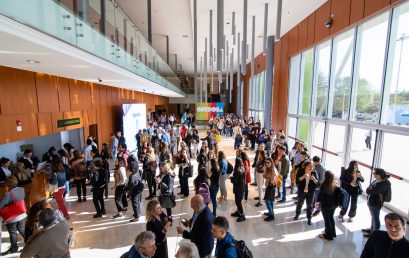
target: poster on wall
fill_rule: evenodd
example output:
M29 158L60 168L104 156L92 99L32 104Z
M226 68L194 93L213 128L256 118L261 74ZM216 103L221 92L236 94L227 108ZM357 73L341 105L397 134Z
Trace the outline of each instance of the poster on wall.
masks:
M223 115L224 113L224 103L222 102L208 102L206 103L197 103L196 106L196 120L200 120L205 121L203 120L208 120L212 117L214 117L218 115Z
M127 146L129 151L136 150L137 144L135 136L139 129L143 129L146 128L146 104L122 104L123 114L123 136L125 137Z

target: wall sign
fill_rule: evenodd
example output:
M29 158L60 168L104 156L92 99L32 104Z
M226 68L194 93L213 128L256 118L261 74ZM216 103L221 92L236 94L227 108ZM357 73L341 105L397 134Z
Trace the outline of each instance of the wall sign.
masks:
M224 103L222 102L211 102L209 103L197 103L196 106L196 119L199 120L208 120L212 117L214 117L217 115L223 115L224 113Z
M59 128L69 126L80 124L80 118L71 118L73 119L57 120L57 128Z

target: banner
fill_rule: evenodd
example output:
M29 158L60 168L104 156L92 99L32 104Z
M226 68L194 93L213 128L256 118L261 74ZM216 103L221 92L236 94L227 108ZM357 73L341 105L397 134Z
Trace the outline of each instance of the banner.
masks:
M224 103L222 102L213 102L209 103L197 103L196 106L196 120L208 120L212 117L214 117L218 115L223 115L224 113Z

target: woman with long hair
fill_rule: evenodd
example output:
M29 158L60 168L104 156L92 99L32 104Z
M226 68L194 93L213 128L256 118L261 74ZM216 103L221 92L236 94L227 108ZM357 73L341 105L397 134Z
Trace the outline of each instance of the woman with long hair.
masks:
M177 164L179 165L179 175L180 179L181 191L179 194L184 196L186 198L189 194L189 188L188 175L185 173L187 169L191 169L190 158L188 157L187 150L186 148L182 148L181 152L177 160Z
M171 225L171 223L168 218L163 212L160 203L156 200L152 200L148 202L146 209L146 230L154 233L156 237L155 244L157 248L155 254L152 258L168 258L167 241L167 233Z
M264 200L266 204L268 211L268 212L264 214L264 215L268 216L263 220L267 221L271 221L275 219L274 212L273 207L274 209L274 202L276 186L276 179L278 175L278 172L276 168L273 163L273 161L271 158L267 158L264 163L265 165L265 174L264 172L266 190L265 191Z
M236 153L236 157L240 158L242 159L246 174L245 187L244 194L244 198L247 202L248 198L248 186L251 182L250 165L250 161L248 156L246 152L242 150L238 150Z
M156 179L156 183L159 185L160 189L160 195L159 199L160 203L163 208L166 208L168 219L171 220L172 218L172 211L171 209L176 205L175 201L174 188L173 189L174 183L174 179L175 175L171 169L169 163L162 163L160 167L161 174Z
M216 217L217 203L217 199L216 199L218 191L219 191L219 183L220 171L218 163L216 159L211 157L210 161L211 167L208 173L210 180L210 195L213 208L213 213L214 217Z
M371 223L371 228L363 230L365 237L369 237L374 230L379 230L380 226L380 222L379 218L380 214L380 211L386 199L391 197L391 184L388 179L390 176L386 174L385 170L376 167L373 171L374 180L366 190L366 194L368 195L368 200L367 204L372 218ZM387 201L391 200L386 200Z
M51 169L53 174L55 174L57 178L58 189L59 190L55 192L54 191L53 196L56 201L58 205L58 208L62 213L67 220L70 218L66 207L63 195L64 194L66 190L65 185L67 180L66 179L66 172L64 166L62 162L56 154L52 158Z
M148 146L145 158L145 173L146 179L148 186L149 192L149 196L144 199L149 200L156 196L156 183L155 179L157 166L156 157L154 150L151 146Z
M228 172L228 163L226 159L226 157L223 151L219 151L218 154L218 161L220 170L219 183L220 190L221 196L219 197L223 200L225 200L227 199L227 195L226 180L228 177L227 170Z
M262 194L262 190L264 182L264 163L267 157L266 158L266 154L264 150L260 150L258 154L257 162L255 165L256 176L256 180L258 191L258 197L255 197L255 200L258 200L257 204L254 206L258 207L262 206L261 202Z
M338 205L338 197L340 193L340 189L337 185L336 181L334 179L334 174L330 171L326 171L324 176L324 180L320 187L320 189L317 200L320 204L321 208L321 212L324 219L325 229L324 233L317 236L320 238L328 240L333 240L334 237L336 237L336 233L334 216L335 210Z
M362 194L362 190L361 183L365 181L361 174L358 167L358 161L352 160L349 164L348 169L341 169L341 177L340 175L341 187L348 192L349 196L350 207L348 215L349 217L348 222L352 222L356 214L358 195ZM344 215L347 213L348 207L344 208L346 209L341 209L338 219L342 222L344 222Z
M233 192L235 196L235 203L237 207L237 210L233 213L230 215L237 218L237 222L241 222L246 220L242 204L243 196L244 196L245 186L246 173L245 168L243 162L241 158L236 158L234 168L233 176L231 177L230 178L233 185Z
M115 204L117 208L118 213L117 214L112 217L114 218L118 218L123 216L122 212L127 210L127 205L128 207L125 191L127 178L126 177L126 171L125 162L122 158L118 158L117 161L117 165L114 174L114 179L115 183L113 187L112 186L112 190L115 190Z
M301 213L301 209L305 200L307 207L307 217L308 225L311 225L312 209L312 203L316 187L319 183L318 181L318 177L315 171L313 171L314 167L314 163L310 161L303 162L303 169L298 170L296 177L297 189L298 187L297 199L296 214L293 220L298 220L299 216Z

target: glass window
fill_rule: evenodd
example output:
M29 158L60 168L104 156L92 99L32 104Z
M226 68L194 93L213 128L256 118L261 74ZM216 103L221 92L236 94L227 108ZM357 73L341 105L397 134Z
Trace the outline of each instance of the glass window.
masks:
M356 160L365 164L371 167L373 160L373 153L376 135L376 131L370 129L352 128L352 137L350 155L350 160ZM365 166L360 166L360 170L362 175L365 179L363 186L365 189L370 183L371 173L370 169L363 170Z
M394 9L393 15L389 48L387 71L385 85L382 121L383 124L407 126L409 125L409 72L409 44L409 3L405 3Z
M303 119L299 119L298 122L297 134L297 138L301 140L306 144L303 144L307 147L308 140L310 128L310 121L308 120Z
M316 59L314 77L314 85L313 106L313 110L312 115L322 117L326 117L327 107L328 92L329 82L330 66L331 46L331 40L330 40L320 45L316 48Z
M385 54L389 12L387 12L359 26L357 36L357 45L355 59L355 66L353 88L353 96L351 106L351 120L358 121L362 121L374 123L378 123L379 119L380 102Z
M407 156L405 149L409 144L409 136L393 134L389 133L384 133L382 151L381 164L381 168L385 169L388 172L400 177L407 179L409 178L407 171L407 164L406 160ZM396 193L403 193L407 192L408 187L408 183L391 177L390 179L392 186L392 201L390 204L395 207L406 213L409 206L409 199L403 194L393 194Z
M312 141L311 152L311 156L320 156L318 157L322 158L322 150L318 148L322 148L323 146L325 130L325 123L323 122L319 122L313 121L312 132L313 137Z
M354 42L354 34L355 30L350 30L334 38L333 45L331 71L329 106L329 117L347 120L348 115L350 94L350 90L352 79L351 72L352 74L352 62Z
M313 48L302 53L301 58L301 63L300 86L300 105L299 114L306 115L310 115L311 107L312 82L313 74L313 65L314 53Z
M328 133L327 148L326 148L329 152L325 152L325 165L326 169L332 171L336 177L340 177L340 172L343 165L344 146L345 136L345 126L341 125L329 124Z
M295 142L296 141L292 138L296 138L297 120L298 119L290 117L288 118L287 131L287 140L289 149L290 149L294 146Z
M290 69L289 91L288 98L288 113L293 114L297 114L298 104L298 96L300 72L300 55L294 56L296 57L291 58Z

